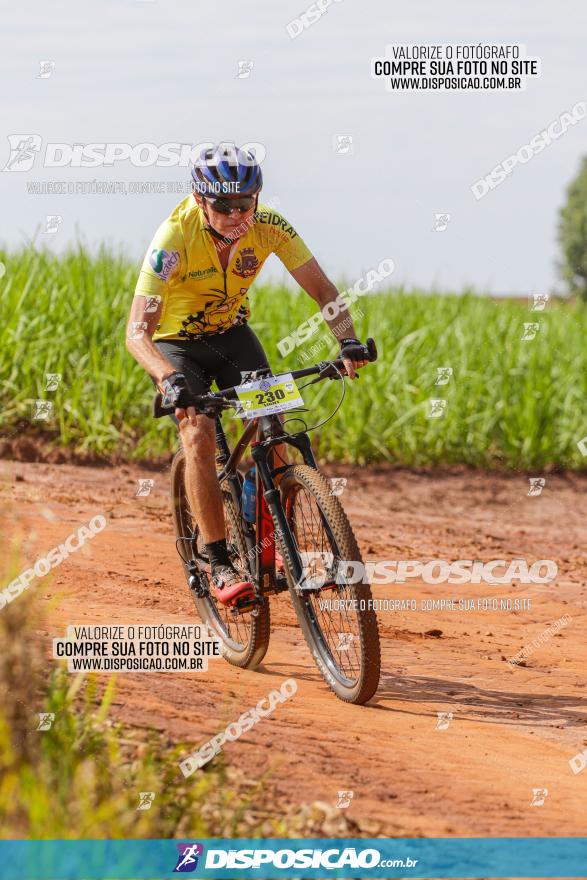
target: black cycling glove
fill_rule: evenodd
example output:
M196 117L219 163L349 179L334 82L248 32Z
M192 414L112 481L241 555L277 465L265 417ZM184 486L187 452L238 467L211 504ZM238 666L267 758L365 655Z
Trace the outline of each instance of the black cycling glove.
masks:
M184 409L193 404L193 396L189 390L185 375L179 372L174 372L161 381L159 386L164 398L162 403L166 407L171 407Z
M366 357L364 347L358 338L345 338L340 340L341 352L341 357L350 359L353 363L366 360Z

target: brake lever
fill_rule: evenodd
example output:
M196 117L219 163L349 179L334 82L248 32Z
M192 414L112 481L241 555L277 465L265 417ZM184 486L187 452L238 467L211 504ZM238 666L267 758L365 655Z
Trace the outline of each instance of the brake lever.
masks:
M317 377L306 384L314 384L326 378L334 380L339 380L344 378L344 374L341 374L334 365L337 362L327 361L322 361L317 364L320 371Z

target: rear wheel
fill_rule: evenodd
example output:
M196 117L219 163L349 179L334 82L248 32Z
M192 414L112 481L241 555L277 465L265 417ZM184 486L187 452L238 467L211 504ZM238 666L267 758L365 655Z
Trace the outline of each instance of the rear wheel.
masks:
M198 563L205 569L198 572L196 588L190 590L200 617L220 641L222 654L229 663L242 668L253 668L259 665L268 650L270 631L269 601L265 598L250 611L238 612L217 601L210 591L211 576L204 542L192 515L185 487L185 456L183 450L179 450L173 460L171 470L171 486L172 508L177 544L188 582L194 568L189 563ZM250 580L251 574L249 567L246 543L239 513L227 487L222 493L226 526L227 545L232 563L240 574Z
M309 591L303 591L293 575L291 561L282 539L280 543L290 594L302 631L323 678L339 699L358 704L366 703L377 691L380 673L380 647L376 614L368 604L372 593L368 584L337 583L334 579L340 561L362 562L356 539L339 499L331 494L331 486L324 476L308 465L296 465L285 472L280 485L283 505L305 573L305 583L323 584Z

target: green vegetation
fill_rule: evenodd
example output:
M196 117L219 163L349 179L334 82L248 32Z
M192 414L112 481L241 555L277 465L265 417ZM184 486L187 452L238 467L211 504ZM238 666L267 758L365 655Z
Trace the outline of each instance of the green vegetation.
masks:
M564 279L567 283L571 293L576 294L587 300L587 157L584 157L579 171L567 189L566 202L560 211L559 222L559 240L562 252L561 272Z
M491 300L468 293L458 296L395 289L358 300L352 308L361 338L375 337L381 358L362 371L360 381L348 383L347 398L335 417L311 436L320 457L361 463L386 460L409 466L460 463L539 470L556 464L577 469L585 462L576 444L587 434L587 418L583 407L587 386L587 305L550 302L544 312L531 312L526 303ZM103 247L95 257L80 247L58 258L36 247L0 255L7 269L0 283L2 308L0 370L5 391L0 434L20 430L28 437L42 432L57 444L108 456L143 458L166 454L175 444L175 430L170 422L151 419L152 384L126 352L124 341L126 319L138 267ZM252 293L253 327L258 332L276 371L308 365L299 357L327 335L326 326L284 359L276 344L317 309L307 296L261 283ZM303 393L309 411L303 415L310 426L331 414L340 396L341 384L332 382L309 386ZM32 400L50 397L56 405L51 421L30 421ZM427 416L431 398L446 398L446 411L440 419ZM58 391L45 391L45 373L63 374ZM454 374L447 385L435 385L438 367L451 367ZM311 355L310 363L329 356L337 349L328 342ZM534 339L522 340L525 322L541 325ZM225 423L233 433L240 423L225 417Z
M153 730L130 729L110 722L107 715L114 695L114 681L112 677L99 697L96 678L69 675L52 660L43 660L40 649L38 598L27 592L0 611L0 829L0 839L38 839L191 838L278 835L288 833L283 821L271 817L267 803L260 813L256 802L265 801L264 778L254 785L234 784L234 773L217 759L197 774L185 780L178 765L190 747L171 744ZM150 809L137 810L141 792L155 793ZM54 717L49 728L40 731L38 713L51 713ZM2 582L15 576L18 568L14 558Z

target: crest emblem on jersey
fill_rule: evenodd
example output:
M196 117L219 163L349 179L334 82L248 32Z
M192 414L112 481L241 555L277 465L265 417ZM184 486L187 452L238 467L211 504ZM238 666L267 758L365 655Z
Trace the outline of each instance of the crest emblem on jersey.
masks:
M259 265L259 261L256 256L252 247L248 247L241 250L238 255L232 272L236 275L244 278L252 276L256 273Z

